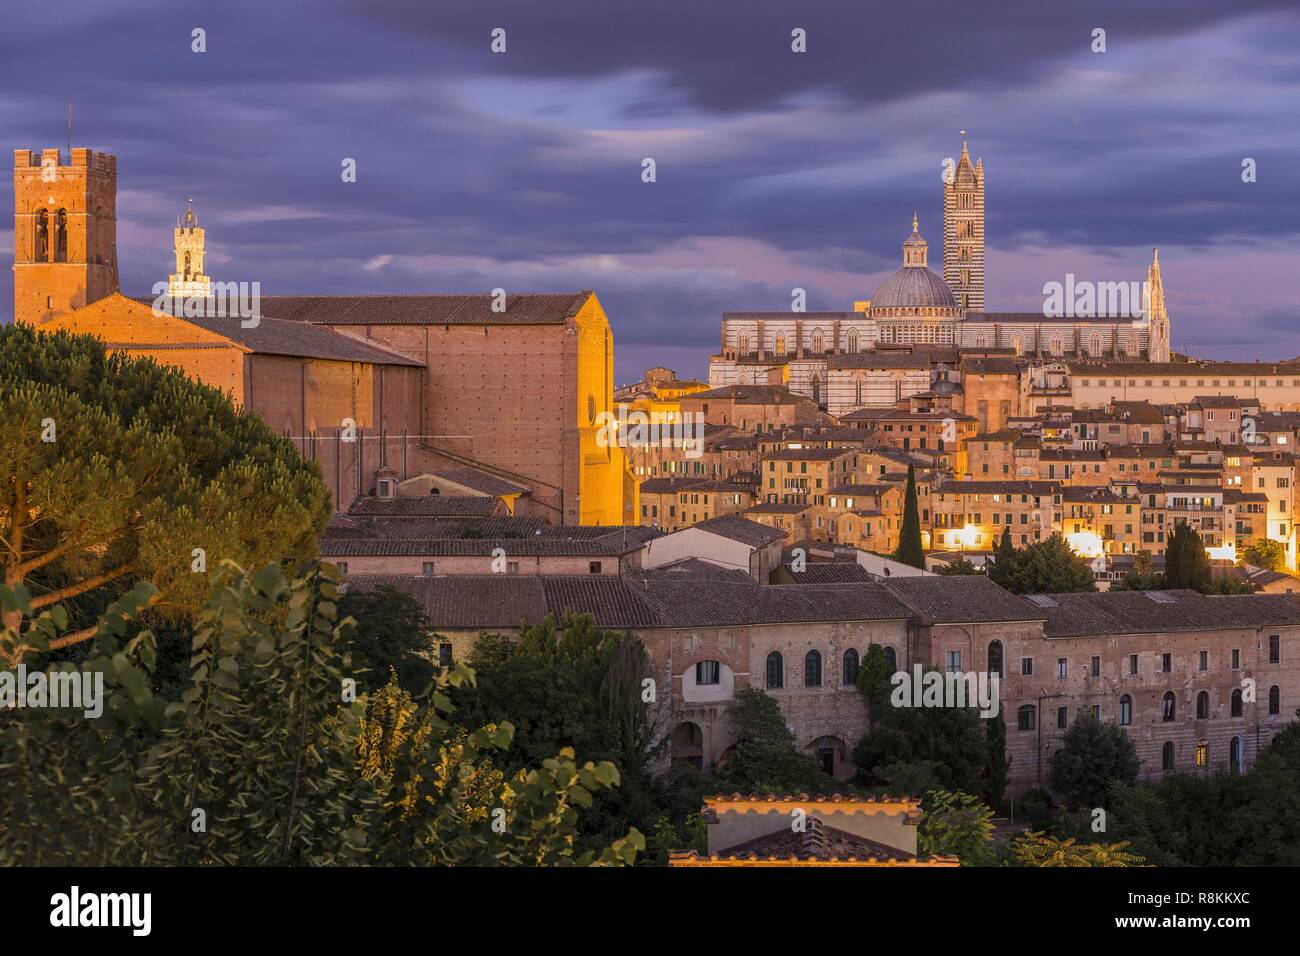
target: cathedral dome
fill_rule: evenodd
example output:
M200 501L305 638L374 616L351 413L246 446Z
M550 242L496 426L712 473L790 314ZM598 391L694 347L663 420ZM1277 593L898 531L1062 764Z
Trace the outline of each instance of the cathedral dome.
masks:
M872 315L887 316L920 315L939 317L956 317L961 312L953 292L941 277L927 266L928 245L919 233L917 219L914 214L912 235L903 243L904 259L903 267L883 281L871 299Z
M957 309L958 304L951 290L940 276L926 266L916 267L905 266L886 279L880 286L871 300L872 309L940 308Z

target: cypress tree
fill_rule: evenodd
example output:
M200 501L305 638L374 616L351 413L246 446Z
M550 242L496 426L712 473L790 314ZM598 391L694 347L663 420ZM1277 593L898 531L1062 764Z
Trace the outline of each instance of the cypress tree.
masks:
M914 466L909 464L908 470L904 510L899 543L895 556L899 562L922 569L926 568L921 535L918 500L915 477Z
M1199 533L1183 521L1174 526L1167 543L1166 558L1165 587L1172 589L1188 588L1204 592L1211 586L1211 572L1209 558Z

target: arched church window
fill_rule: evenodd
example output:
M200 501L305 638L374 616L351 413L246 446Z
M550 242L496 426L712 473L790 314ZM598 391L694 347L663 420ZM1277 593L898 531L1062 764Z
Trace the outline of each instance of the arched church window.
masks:
M1091 337L1088 350L1090 355L1091 356L1095 357L1100 355L1102 351L1101 339L1100 335L1095 334Z
M68 253L68 230L67 213L65 209L59 209L56 215L55 223L54 262L66 262Z
M738 337L737 351L739 355L746 355L749 351L749 340L747 334L741 333Z
M848 332L847 343L847 351L851 354L856 354L859 349L858 331L853 329Z
M41 209L36 218L34 244L34 261L45 261L48 257L49 216L47 210Z
M855 405L860 406L863 404L862 380L859 378L854 381L855 389Z
M1015 355L1023 355L1023 342L1021 337L1017 335L1013 338L1012 347Z
M183 270L184 278L188 278L191 274L191 253L186 252L184 256L184 266Z
M784 335L778 335L776 338L774 351L776 355L784 356L786 352L786 341Z
M813 331L812 340L812 351L819 354L824 351L824 346L823 335L820 329L818 329Z

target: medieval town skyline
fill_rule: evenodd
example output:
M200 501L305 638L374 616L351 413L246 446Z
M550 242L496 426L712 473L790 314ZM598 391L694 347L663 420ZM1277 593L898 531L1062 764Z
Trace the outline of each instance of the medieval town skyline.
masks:
M1043 284L1071 274L1096 281L1141 280L1153 246L1160 246L1176 351L1223 359L1275 359L1300 353L1289 274L1297 252L1293 179L1283 173L1297 143L1287 122L1298 106L1288 51L1300 21L1278 5L1190 6L1175 19L1098 3L1046 29L1001 36L996 23L1017 16L1014 4L967 25L974 40L959 58L940 56L948 41L926 31L927 14L941 10L957 30L967 13L941 5L903 12L834 11L834 22L775 3L709 12L676 35L661 17L613 21L599 11L558 37L527 6L500 2L475 13L390 3L380 15L357 3L324 3L308 27L289 4L252 34L238 13L139 1L106 13L92 4L66 3L58 83L48 83L14 29L2 40L10 96L0 100L0 114L15 146L48 147L65 142L66 99L73 100L73 143L116 154L123 165L117 226L122 290L142 296L171 271L173 222L191 194L208 231L208 272L218 280L259 282L267 294L597 289L617 340L616 382L631 382L653 364L705 379L722 311L788 309L792 287L806 288L808 311L848 309L892 273L914 209L937 252L942 218L942 162L959 154L962 128L988 173L988 309L1041 309ZM103 74L109 50L150 49L131 70ZM160 39L202 26L207 51ZM510 27L505 54L489 49L494 16ZM12 207L0 209L0 245L12 247ZM790 52L791 26L807 30L807 54ZM357 182L340 182L339 163L356 158ZM0 275L0 302L12 302L12 275ZM1106 51L1093 53L1090 33L1106 28ZM656 182L642 182L643 159L656 159ZM1256 161L1256 182L1242 182L1242 161ZM861 46L858 37L887 34L892 43Z

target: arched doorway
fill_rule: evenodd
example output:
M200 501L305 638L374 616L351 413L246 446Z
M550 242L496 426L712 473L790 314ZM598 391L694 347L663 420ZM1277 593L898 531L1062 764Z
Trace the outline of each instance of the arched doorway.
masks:
M703 770L703 732L696 723L685 721L677 725L672 731L669 742L670 760L672 765L688 764Z

